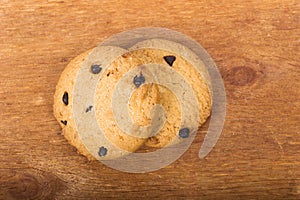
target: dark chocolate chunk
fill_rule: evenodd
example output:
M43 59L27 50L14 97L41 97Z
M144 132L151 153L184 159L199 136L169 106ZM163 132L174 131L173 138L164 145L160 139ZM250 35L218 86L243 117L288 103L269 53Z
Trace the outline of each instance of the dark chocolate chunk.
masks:
M88 112L92 110L93 106L89 106L88 109L87 107L85 112Z
M67 121L65 120L61 120L61 123L65 125L67 125Z
M106 155L108 150L104 147L102 145L99 149L98 154L101 158L102 157Z
M167 62L171 67L176 59L176 57L171 55L167 56L165 56L163 57L166 62Z
M141 85L145 82L145 76L144 78L143 74L139 74L141 75L139 76L136 75L133 80L134 85L137 87L139 87Z
M62 100L65 105L68 105L68 94L66 91L63 95Z
M102 69L100 65L95 64L91 66L91 72L94 74L99 74L100 73Z
M189 136L190 131L189 128L183 128L179 130L179 136L182 138L188 138Z

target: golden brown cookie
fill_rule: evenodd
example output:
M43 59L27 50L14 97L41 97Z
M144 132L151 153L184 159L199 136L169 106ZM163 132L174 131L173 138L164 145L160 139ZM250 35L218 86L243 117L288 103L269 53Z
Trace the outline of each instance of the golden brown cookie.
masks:
M206 71L203 71L203 76L195 66L195 65L199 65L201 69L206 70L202 62L189 50L184 48L186 57L183 57L179 54L183 47L179 44L167 41L153 40L148 40L137 44L131 48L131 51L120 57L115 59L111 66L112 70L108 70L107 74L114 77L113 82L112 79L104 76L100 81L98 87L98 92L105 90L113 92L114 85L121 79L124 74L135 67L144 65L149 63L153 63L163 65L172 66L178 73L184 77L192 88L197 98L200 115L199 126L201 126L206 120L210 114L211 108L211 98L209 88L206 82L210 80L204 79L208 76ZM163 127L157 135L149 138L146 143L147 146L154 147L163 147L169 144L179 142L178 134L180 130L181 114L180 106L178 100L171 90L163 86L155 84L159 90L158 104L161 104L164 108L167 116L166 121ZM106 118L102 116L109 116L113 117L111 109L107 106L110 102L102 98L97 100L100 102L104 102L104 106L98 110L105 109L105 111L97 112L99 120L104 127L116 126L116 124L105 124ZM138 117L137 111L143 108L142 103L135 101L128 107L133 119ZM112 83L109 88L102 89L105 87L109 87L104 83L109 81ZM175 59L172 63L166 58L174 56ZM149 98L153 98L151 94L147 94ZM137 123L137 125L146 125L142 123ZM139 118L145 120L145 116ZM114 122L111 118L108 122ZM117 129L111 129L112 133ZM100 93L96 96L101 97Z
M62 73L59 80L54 97L54 104L53 108L55 117L59 121L63 131L63 133L69 143L77 148L78 152L85 156L90 160L94 160L96 156L92 156L89 151L87 146L83 144L77 129L73 113L73 100L74 86L79 70L82 66L86 57L90 54L92 50L90 50L78 56L70 62ZM132 106L136 107L133 119L137 121L137 124L143 125L147 125L150 120L149 113L152 106L158 102L158 87L153 84L148 84L137 88L129 104L132 108ZM105 131L104 132L109 142L126 151L131 152L136 150L145 143L146 139L133 137L122 132L115 123L112 113L107 113L97 112L96 115L104 115L106 124L99 123ZM102 85L101 93L96 101L100 101L96 104L102 107L106 106L107 97L110 93L108 86L111 85L114 79L113 71L117 69L116 66L111 66L106 73L104 77L107 77L107 82ZM113 154L107 154L106 159L115 158L121 156L116 150ZM112 47L118 56L124 51L118 48ZM106 145L103 143L99 150L99 154L103 153L108 149L103 150ZM102 47L103 55L107 52L111 55L110 50L106 47ZM88 112L95 108L88 106L85 111ZM106 55L106 61L108 55Z

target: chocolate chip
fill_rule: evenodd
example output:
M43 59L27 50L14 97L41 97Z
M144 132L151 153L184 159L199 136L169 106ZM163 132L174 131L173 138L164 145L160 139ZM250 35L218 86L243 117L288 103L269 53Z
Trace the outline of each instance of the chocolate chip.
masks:
M68 105L68 94L66 91L63 95L62 100L65 105Z
M141 85L145 82L145 78L141 73L140 76L138 76L136 75L133 80L134 85L137 87L139 87Z
M100 65L95 64L91 66L91 71L93 74L97 74L101 72L102 69Z
M182 138L188 138L189 136L190 131L189 128L183 128L179 130L179 136Z
M61 123L65 125L67 125L67 121L65 120L61 120Z
M176 59L176 57L171 55L167 56L165 56L163 57L166 62L167 62L171 67Z
M104 147L103 146L99 148L98 154L101 158L102 157L106 155L108 150Z
M87 107L85 112L88 112L92 110L93 106L89 106L88 109Z

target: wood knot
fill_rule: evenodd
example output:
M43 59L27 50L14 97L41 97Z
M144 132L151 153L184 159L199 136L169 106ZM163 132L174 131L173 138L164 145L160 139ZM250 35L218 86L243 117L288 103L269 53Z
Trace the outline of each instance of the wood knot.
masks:
M35 197L40 196L38 194L41 189L38 181L35 177L30 174L19 174L15 176L11 183L12 187L10 191L10 193L13 197L18 198L22 198L27 199L27 198L31 199Z
M55 193L65 187L62 181L50 173L45 172L36 170L28 169L24 169L22 170L13 170L6 173L6 181L2 184L7 194L10 199L55 199Z
M255 79L257 78L256 71L253 69L249 67L245 66L236 66L238 67L234 67L228 71L224 78L226 81L233 85L240 86L250 85L254 83Z

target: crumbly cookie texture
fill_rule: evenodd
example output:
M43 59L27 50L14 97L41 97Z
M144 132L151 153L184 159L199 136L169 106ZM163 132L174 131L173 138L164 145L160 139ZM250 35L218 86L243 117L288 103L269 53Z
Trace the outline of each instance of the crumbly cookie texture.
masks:
M200 127L206 121L210 114L212 105L211 94L211 85L209 77L205 67L201 60L190 50L181 44L169 41L157 39L153 39L140 42L136 44L127 51L123 49L111 47L107 52L104 50L100 57L94 58L98 60L110 58L112 61L107 68L102 70L95 92L95 105L89 109L94 109L97 122L108 142L125 151L130 152L134 152L142 146L161 148L181 141L179 137L181 121L181 114L180 101L171 90L164 86L153 83L142 84L138 76L136 81L133 78L133 84L136 84L136 88L132 94L128 103L128 110L131 120L138 126L147 126L151 124L150 112L154 105L161 104L164 108L166 116L166 120L164 125L157 135L147 138L141 138L132 136L127 134L121 130L116 122L112 107L112 95L119 80L129 71L137 67L151 63L155 63L165 67L172 67L176 72L180 74L191 87L197 100L200 115L198 123ZM90 154L87 147L83 144L77 131L72 109L73 107L73 91L78 72L86 59L92 51L92 49L80 55L71 61L62 73L56 88L53 108L55 117L60 123L64 135L70 144L76 147L79 153L85 156L90 160L98 159ZM107 159L112 159L123 156L116 151L104 148L106 146L104 141L103 146L99 150L99 156L106 156ZM99 69L96 65L95 68L91 68L92 73L100 73ZM107 151L114 152L107 155ZM120 51L113 55L114 51Z

